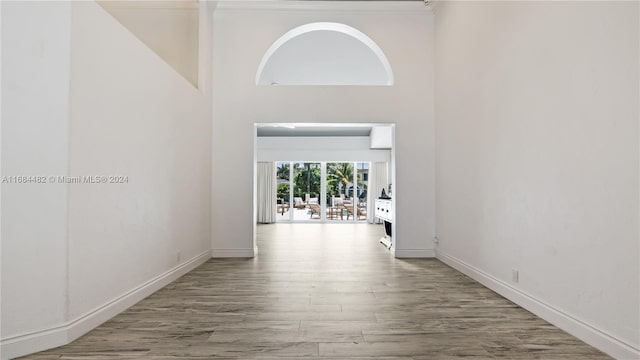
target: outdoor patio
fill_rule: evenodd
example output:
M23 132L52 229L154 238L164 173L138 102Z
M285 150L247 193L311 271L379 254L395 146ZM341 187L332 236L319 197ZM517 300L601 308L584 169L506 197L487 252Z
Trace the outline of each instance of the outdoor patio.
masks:
M312 213L312 209L307 205L303 208L298 208L290 207L286 203L283 210L280 204L278 205L277 218L276 216L277 222L290 221L290 212L293 211L293 221L321 221L321 217L319 213L315 212ZM350 214L345 206L335 207L326 206L326 217L327 221L346 222L354 222L353 209ZM366 213L366 203L364 203L358 207L359 211L358 222L366 222L367 218Z

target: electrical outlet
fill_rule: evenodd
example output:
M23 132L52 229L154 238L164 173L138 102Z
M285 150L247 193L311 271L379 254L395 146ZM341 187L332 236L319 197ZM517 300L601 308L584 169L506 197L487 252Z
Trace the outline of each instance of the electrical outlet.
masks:
M519 281L519 273L518 269L512 268L512 282L514 283L518 283Z
M177 254L176 258L178 263L179 262L181 261L181 251L178 251Z
M437 244L439 243L439 239L436 235L434 238L434 243Z

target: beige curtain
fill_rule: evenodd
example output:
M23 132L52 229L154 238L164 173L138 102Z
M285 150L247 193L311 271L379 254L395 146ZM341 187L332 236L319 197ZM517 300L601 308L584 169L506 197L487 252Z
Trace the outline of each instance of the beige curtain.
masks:
M258 162L257 167L257 223L274 223L276 220L276 176L274 162Z

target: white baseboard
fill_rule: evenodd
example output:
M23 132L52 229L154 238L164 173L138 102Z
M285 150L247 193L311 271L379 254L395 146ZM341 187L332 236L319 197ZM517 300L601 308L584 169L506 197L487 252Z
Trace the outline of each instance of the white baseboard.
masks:
M640 359L640 350L602 330L595 327L522 291L499 279L463 261L441 251L437 251L437 258L448 265L477 281L483 285L554 325L580 339L590 345L604 352L617 359Z
M436 256L434 249L398 249L392 248L391 251L393 256L397 258L432 258Z
M250 248L243 249L211 249L211 257L214 258L253 258L257 252L256 249Z
M204 263L211 258L211 252L207 250L201 254L177 266L118 297L78 318L59 326L48 329L15 336L0 341L0 359L5 360L14 358L68 344L108 320L182 276Z
M68 343L67 329L67 325L63 325L43 330L36 331L4 339L0 343L0 359L4 360L11 359L64 345Z

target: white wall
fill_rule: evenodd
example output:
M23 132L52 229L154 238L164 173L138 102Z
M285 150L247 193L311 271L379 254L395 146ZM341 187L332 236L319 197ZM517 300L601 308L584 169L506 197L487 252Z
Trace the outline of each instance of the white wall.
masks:
M343 137L257 137L257 161L337 161L390 162L391 150L374 150L370 149L370 138L367 136L355 137Z
M638 358L639 341L639 174L638 119L639 10L637 2L568 2L564 3L524 2L444 2L436 11L437 135L437 214L438 256L583 339L620 358ZM519 269L519 284L511 281L513 268Z
M253 195L254 123L308 122L313 123L396 123L396 140L397 178L395 196L397 207L397 251L397 256L423 256L432 254L435 216L434 203L433 78L432 15L426 12L423 4L398 4L397 7L410 6L408 11L383 10L370 12L366 8L377 4L358 3L358 11L339 11L340 6L351 6L339 2L328 4L297 4L297 9L279 10L225 10L220 3L215 15L214 56L213 207L213 256L253 256ZM315 21L327 21L343 23L354 27L372 38L384 51L394 72L395 84L389 87L273 86L255 86L255 74L264 53L276 39L294 27ZM335 8L318 10L314 6L330 6Z
M71 319L80 316L183 262L207 251L210 245L210 201L211 141L210 99L173 71L135 37L94 3L77 2L72 8L72 42L70 170L72 174L128 175L128 184L82 185L70 187L69 214L69 298Z
M199 73L205 80L200 91L172 69L145 45L94 2L2 2L2 175L128 176L128 183L86 184L2 185L2 338L1 359L5 359L65 344L118 313L209 258L211 241L211 93L209 80L212 44L211 33L203 49L204 66ZM211 16L201 15L208 23L200 25L211 30Z
M148 46L165 61L195 86L198 86L198 39L199 19L198 0L152 0L142 1L136 0L132 1L126 0L99 0L98 3L104 8L130 31Z
M2 1L2 176L51 176L66 175L68 171L69 87L70 33L70 5L63 2L22 2ZM67 212L67 186L62 184L27 184L3 183L2 188L2 249L1 268L2 278L1 337L3 342L25 333L49 328L65 321L66 314Z

